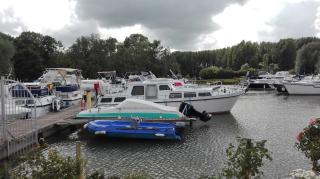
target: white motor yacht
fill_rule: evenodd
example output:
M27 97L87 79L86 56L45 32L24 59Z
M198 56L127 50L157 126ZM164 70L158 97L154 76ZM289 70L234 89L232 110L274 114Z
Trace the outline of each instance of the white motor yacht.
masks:
M240 95L242 95L245 91L245 89L239 86L235 86L215 88L201 87L194 88L181 86L175 86L172 79L158 79L147 80L140 82L132 82L128 84L126 91L119 93L109 94L102 96L98 99L98 106L108 105L106 106L114 105L118 104L126 99L131 98L140 99L150 101L168 106L179 107L182 102L186 102L194 106L195 109L199 111L205 111L211 113L223 113L230 112L235 103Z
M289 81L283 82L284 85L289 94L296 95L320 95L320 77L318 76L312 76L314 75L306 77L299 81Z
M81 92L80 87L81 79L83 78L81 74L81 70L69 68L47 68L43 75L38 79L41 85L46 85L46 86L51 84L53 85L53 89L55 92L55 94L63 100L63 106L66 107L74 104L78 104L79 102L82 98L82 90Z
M249 74L247 78L248 88L251 89L271 89L274 87L271 85L272 81L272 74L269 73L264 71L259 71L257 76L249 76Z

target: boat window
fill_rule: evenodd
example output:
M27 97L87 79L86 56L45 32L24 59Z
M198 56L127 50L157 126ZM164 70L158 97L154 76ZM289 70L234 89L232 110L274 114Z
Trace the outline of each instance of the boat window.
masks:
M102 98L100 102L103 103L110 103L112 100L112 98Z
M180 93L170 93L169 98L182 98L182 94Z
M196 97L196 93L194 92L187 92L185 93L184 94L184 98L189 98Z
M144 86L134 86L132 90L131 95L144 95Z
M165 90L171 90L169 86L167 85L159 85L159 89L160 91Z
M157 97L157 86L155 85L147 85L146 88L146 98L149 99L156 99Z
M125 100L127 98L125 97L116 97L114 100L114 102L121 102Z
M197 94L199 95L197 96L203 96L201 97L206 96L211 96L211 93L209 92L201 92Z

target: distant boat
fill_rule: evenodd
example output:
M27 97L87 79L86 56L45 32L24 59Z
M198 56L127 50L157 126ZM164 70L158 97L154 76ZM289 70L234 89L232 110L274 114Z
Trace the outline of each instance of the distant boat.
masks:
M305 77L305 78L299 81L291 82L285 82L283 83L289 94L296 95L320 95L320 77L318 76L308 76L310 77Z
M278 93L288 93L287 89L286 88L283 83L286 82L295 82L299 81L305 77L302 75L289 75L288 73L288 75L282 78L278 78L280 79L274 81L273 84L273 85Z
M4 108L6 116L9 119L28 119L32 117L32 110L28 108L22 106L16 105L12 102L7 102L9 103L5 104L5 108ZM0 104L0 118L1 116L1 106Z
M251 89L273 89L273 86L271 85L272 79L272 74L269 73L264 71L259 71L257 76L253 75L253 76L248 75L248 79L247 80L248 84L248 88Z
M21 83L11 80L7 80L7 84L5 87L6 99L8 104L11 105L11 110L21 111L27 115L25 116L31 117L31 116L35 117L35 116L39 117L44 115L50 111L59 111L61 104L61 100L55 96L53 91L49 91L47 87L41 86L36 83ZM31 112L31 115L26 113Z
M181 140L180 136L176 132L175 125L171 123L144 122L136 121L134 118L129 120L117 121L98 120L92 121L85 125L84 128L90 132L96 135L104 135L108 137L125 138L148 139L152 139L175 140Z
M57 97L54 93L54 91L50 90L46 87L41 86L36 83L24 83L22 84L12 84L9 88L12 98L15 102L17 104L22 105L26 107L32 108L34 107L38 108L42 108L46 111L59 111L61 106L61 99Z
M63 106L66 107L74 104L78 104L78 103L82 98L82 90L81 92L80 87L81 79L83 78L81 74L81 70L69 68L47 68L41 77L38 78L39 84L47 86L48 85L53 85L53 89L58 97L60 97L63 101Z

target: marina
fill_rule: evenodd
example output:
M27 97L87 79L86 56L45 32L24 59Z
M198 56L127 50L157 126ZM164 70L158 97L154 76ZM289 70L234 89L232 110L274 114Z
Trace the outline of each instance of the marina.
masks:
M258 140L268 140L268 149L272 152L274 160L264 168L266 178L284 178L285 174L295 169L291 162L295 162L303 168L308 165L305 159L301 159L294 147L295 135L308 119L320 115L319 108L316 104L320 96L290 95L281 95L274 89L251 90L242 85L224 85L220 83L216 86L190 84L170 79L154 79L150 81L130 82L125 89L127 96L116 86L113 93L100 91L101 84L97 85L97 80L86 84L85 90L76 93L85 95L76 103L71 103L57 110L53 102L45 112L37 105L43 95L38 95L38 88L30 88L22 83L10 81L12 85L3 85L6 96L2 96L2 100L10 102L4 106L12 110L5 109L7 118L5 126L5 132L0 134L0 158L3 159L33 150L40 143L48 140L50 144L48 149L55 149L65 155L72 155L68 153L74 145L77 140L82 143L84 154L89 160L89 171L95 169L103 170L107 175L118 175L127 170L142 169L157 178L167 177L182 178L189 176L195 178L216 174L215 170L220 170L225 162L225 148L238 137L251 138ZM169 96L173 93L181 95L175 105L170 105L170 98L164 103L160 102L165 95ZM210 111L220 109L217 105L224 107L229 105L225 98L236 98L226 110ZM163 158L163 164L143 157L152 156ZM21 98L26 101L30 101L31 106L21 104L14 101ZM136 97L127 95L134 94L137 86L144 91ZM210 101L216 99L223 98L215 106ZM112 164L102 161L114 161L119 166L109 166ZM177 159L168 159L175 154L179 154ZM309 83L314 81L306 77L304 81ZM287 159L283 152L293 155ZM194 103L193 99L200 100L202 104ZM276 79L268 78L270 84ZM147 169L144 162L150 162ZM185 96L194 92L194 96ZM130 163L121 163L127 159ZM94 161L97 156L101 161ZM71 134L62 131L73 131ZM116 98L124 98L116 102ZM207 96L200 96L204 92ZM9 113L16 112L16 116ZM178 163L184 160L189 162ZM279 84L285 79L281 78ZM160 89L165 89L166 94ZM171 169L165 167L171 165ZM184 170L180 170L182 164ZM39 94L44 90L40 89ZM47 88L44 93L48 93ZM16 98L11 98L11 94ZM36 115L41 111L41 115ZM171 161L176 163L166 163Z
M192 128L187 128L182 132L181 141L159 141L123 139L112 139L101 136L89 136L82 132L76 131L69 135L59 135L51 139L49 148L57 150L66 155L72 155L72 149L74 148L76 141L80 141L83 148L83 153L88 161L88 169L93 170L101 169L108 175L112 175L121 173L131 170L142 170L147 172L156 178L197 178L203 175L210 175L217 172L224 166L225 158L225 149L229 143L233 143L237 136L253 138L258 140L267 139L267 146L271 153L273 161L267 163L263 168L265 175L261 178L285 178L289 172L297 168L308 169L310 163L294 146L296 140L295 136L308 122L310 118L320 115L320 108L318 104L320 96L294 96L278 95L272 91L250 91L241 97L229 114L217 115L213 116L213 119L205 123L201 122L195 122Z
M0 3L0 179L190 179L320 179L320 0L297 0L261 1L257 0L235 1L169 1L126 1L102 0L84 1L79 0L45 1L5 1Z

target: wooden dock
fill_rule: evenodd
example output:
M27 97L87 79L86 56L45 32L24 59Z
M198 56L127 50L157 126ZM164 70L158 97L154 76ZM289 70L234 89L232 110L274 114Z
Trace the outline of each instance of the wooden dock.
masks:
M7 141L17 141L19 144L19 140L24 138L28 136L34 135L36 132L38 136L47 137L51 135L60 130L61 130L61 125L59 128L59 124L66 123L64 122L75 118L76 114L80 111L80 105L75 105L64 109L58 112L50 112L44 116L34 119L25 119L17 120L10 122L7 126L8 135L6 137ZM0 159L6 156L5 150L7 145L4 140L4 136L0 132ZM86 121L77 121L78 125L84 124ZM28 144L23 143L20 145L32 145L30 141ZM36 124L37 131L35 131L33 124ZM24 146L16 148L21 150ZM38 141L32 141L32 143L36 143ZM12 154L17 151L11 151ZM37 137L34 138L37 139Z
M89 118L80 119L82 118L75 119L78 112L80 112L80 105L75 105L68 108L62 110L58 112L50 112L44 116L34 119L26 119L14 120L7 124L7 128L8 134L5 138L8 140L4 140L1 131L0 134L0 160L4 158L9 155L16 153L21 150L24 150L27 146L31 146L37 143L39 138L46 138L51 136L58 132L71 126L75 126L80 127L89 122L93 120L100 119L98 118ZM142 120L148 122L185 122L192 126L192 122L197 120L193 118L180 118L178 119L154 119ZM16 146L12 151L11 149L8 155L7 151L11 144L11 143ZM114 120L114 118L102 118L105 120ZM20 142L22 141L26 141L26 138L28 138L27 142ZM36 129L34 126L36 123ZM9 140L9 143L5 142Z

